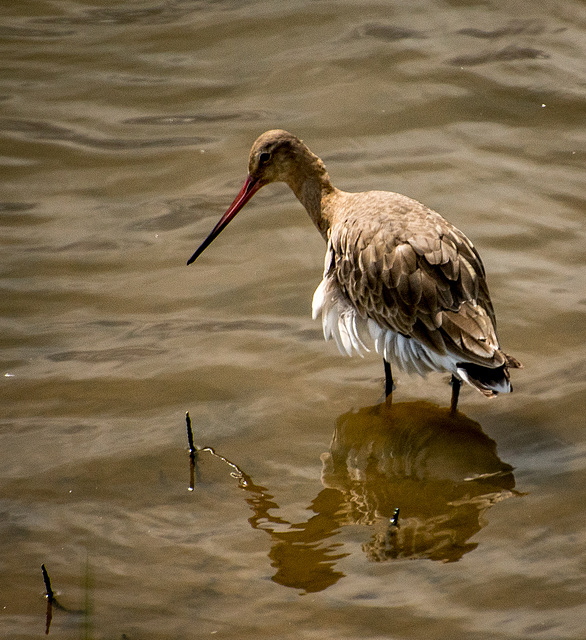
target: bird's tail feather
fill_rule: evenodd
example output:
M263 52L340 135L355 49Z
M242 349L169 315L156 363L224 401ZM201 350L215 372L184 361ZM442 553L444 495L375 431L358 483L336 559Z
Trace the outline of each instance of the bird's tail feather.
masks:
M496 368L490 368L471 363L457 363L457 373L463 380L475 388L488 398L496 397L500 393L509 393L513 391L507 364L501 366Z
M510 368L523 368L523 367L522 363L512 356L508 354L504 353L504 354L506 361L506 365Z

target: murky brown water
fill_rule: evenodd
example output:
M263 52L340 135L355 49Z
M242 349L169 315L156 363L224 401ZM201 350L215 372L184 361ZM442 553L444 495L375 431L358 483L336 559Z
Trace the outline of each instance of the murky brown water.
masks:
M0 474L0 636L14 639L44 636L46 611L40 565L45 562L63 610L54 609L50 635L59 638L463 639L580 639L586 636L584 567L585 393L584 151L586 12L582 2L298 2L122 2L3 2L0 25L2 72L0 95L2 267ZM526 365L514 373L515 393L492 402L465 388L456 421L445 414L450 392L444 377L399 378L393 407L375 406L383 388L380 358L343 359L310 318L311 296L321 277L324 245L302 208L283 184L264 189L195 266L184 263L231 201L245 177L248 148L259 133L274 126L292 130L324 158L335 184L347 190L390 189L411 195L440 211L472 237L485 260L504 347ZM196 444L212 446L247 474L243 482L217 457L201 452L195 490L190 492L184 411L193 417ZM388 527L395 508L400 508L399 528Z

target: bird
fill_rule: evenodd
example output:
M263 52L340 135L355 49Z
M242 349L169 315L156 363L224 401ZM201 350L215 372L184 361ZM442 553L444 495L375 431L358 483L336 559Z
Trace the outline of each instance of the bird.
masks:
M390 398L395 387L392 366L408 374L450 373L452 387L450 410L455 415L462 382L466 383L488 398L512 391L509 369L522 367L521 363L501 349L497 335L495 314L487 286L485 269L478 251L465 234L432 209L405 195L387 191L345 192L333 186L324 163L301 139L284 130L274 129L262 133L253 144L249 156L247 177L238 195L186 264L191 265L205 250L260 188L274 182L285 182L305 209L326 243L323 277L313 296L312 313L314 319L321 317L325 340L332 338L343 355L364 354L373 348L383 357L386 399Z

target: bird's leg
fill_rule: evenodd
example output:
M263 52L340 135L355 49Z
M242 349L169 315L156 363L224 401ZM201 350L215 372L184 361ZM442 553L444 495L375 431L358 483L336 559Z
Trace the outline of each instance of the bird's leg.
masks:
M385 359L383 359L384 364L385 378L385 395L387 398L391 396L392 392L395 387L393 382L391 366L389 362Z
M450 413L452 416L456 414L458 401L460 390L462 383L459 379L452 375L451 382L452 388L452 392L450 408Z

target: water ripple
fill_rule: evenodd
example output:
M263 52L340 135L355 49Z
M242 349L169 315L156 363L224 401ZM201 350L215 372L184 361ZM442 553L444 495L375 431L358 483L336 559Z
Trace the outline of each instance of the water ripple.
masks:
M77 361L98 363L99 362L122 361L126 362L132 360L153 356L164 352L163 350L150 348L138 347L123 347L121 348L115 348L96 350L75 350L62 352L49 355L47 359L54 362Z
M13 202L0 202L0 213L9 212L20 212L29 211L38 205L35 203Z
M502 27L491 30L484 30L476 28L467 28L461 29L456 33L482 39L496 39L504 36L517 35L538 35L542 33L546 30L544 26L541 22L534 20L525 20L521 21L513 21Z
M179 115L168 115L137 117L124 120L123 124L154 125L179 125L203 123L212 123L238 120L243 121L253 121L265 119L271 115L266 112L258 111L240 111L242 112L216 113L203 113Z
M222 208L225 204L225 200L218 199L216 202L209 198L197 197L193 198L169 201L167 204L169 208L168 212L133 223L128 226L129 230L140 231L170 231L191 225L196 221L209 215L210 210L214 210Z
M129 8L121 7L89 10L81 15L71 16L63 16L39 19L37 23L68 25L98 25L109 24L118 25L141 24L163 24L172 22L190 13L191 9L187 7L180 9L178 3L161 3L157 6L140 9L135 7Z
M390 42L406 39L417 38L415 39L427 37L420 31L406 28L382 22L369 22L354 29L351 35L351 38L359 39L363 38L370 37L385 41Z
M198 136L190 136L159 138L131 139L121 138L100 138L87 135L68 128L41 121L13 119L0 119L0 131L21 134L23 138L67 142L71 142L84 147L113 151L138 149L158 147L172 147L208 144L213 142L213 138Z
M6 25L4 26L0 26L0 38L17 38L21 39L26 38L57 38L75 34L75 30L63 30L59 31L47 29L43 29L24 27L15 27Z
M472 55L459 56L449 60L448 63L456 66L473 66L496 62L521 60L530 59L548 59L550 56L543 51L529 47L522 47L515 45L510 45L497 51L490 51Z

